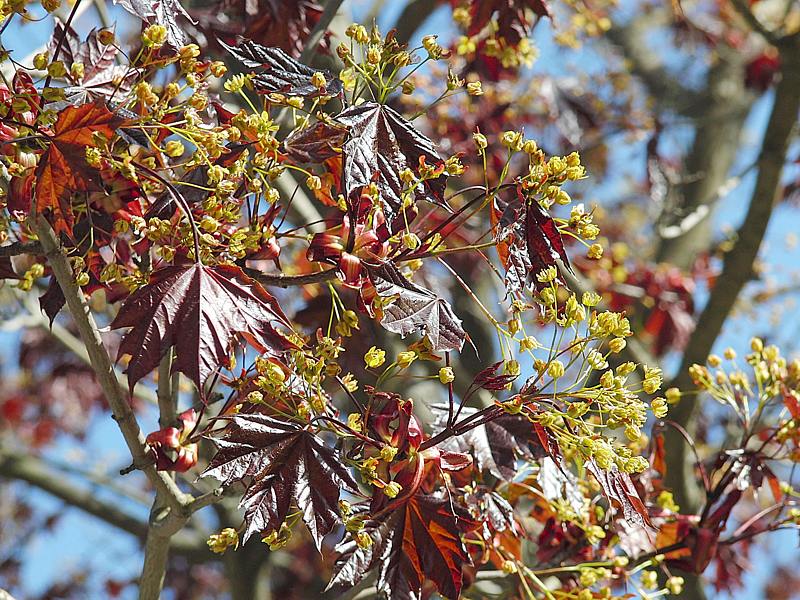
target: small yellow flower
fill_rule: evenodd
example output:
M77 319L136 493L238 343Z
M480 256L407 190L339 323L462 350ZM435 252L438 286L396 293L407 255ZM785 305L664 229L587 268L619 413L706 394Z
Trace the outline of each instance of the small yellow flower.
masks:
M603 247L599 244L596 243L591 245L587 253L587 256L592 259L598 259L602 257L603 253Z
M184 145L180 141L176 140L169 140L165 145L164 152L170 157L175 158L179 157L183 155L185 151Z
M322 72L317 71L312 75L311 82L316 88L321 89L325 88L327 85L327 80Z
M370 368L377 368L384 364L386 359L385 358L386 354L384 350L376 348L374 345L366 353L364 358L366 366Z
M475 82L471 82L467 83L466 87L467 91L470 96L480 96L484 94L480 80Z
M237 549L239 542L238 532L232 528L225 528L218 534L212 534L208 539L207 544L212 552L218 554L222 554L231 546Z
M48 52L42 52L35 55L33 59L33 65L36 69L40 70L44 70L47 68L49 60L49 56Z
M150 25L142 32L142 40L145 47L149 47L160 48L166 40L167 36L167 29L162 25Z
M438 374L439 379L442 384L448 384L454 381L455 377L454 371L453 371L452 367L441 367Z
M385 445L381 450L380 456L383 461L388 462L392 462L397 454L399 449L390 445Z
M403 351L398 354L397 359L397 365L401 368L406 368L412 364L417 358L417 353L413 351Z
M397 497L402 490L402 485L396 482L392 481L386 485L383 489L383 493L389 498L393 498Z
M563 376L565 371L564 365L561 361L557 360L552 360L548 366L547 372L553 379L557 379Z

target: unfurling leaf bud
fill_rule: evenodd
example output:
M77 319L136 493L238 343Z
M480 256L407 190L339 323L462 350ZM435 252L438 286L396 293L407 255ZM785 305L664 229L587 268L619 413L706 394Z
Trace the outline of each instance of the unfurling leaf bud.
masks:
M99 42L103 45L112 45L115 41L115 36L113 31L106 29L104 29L98 32L97 38Z

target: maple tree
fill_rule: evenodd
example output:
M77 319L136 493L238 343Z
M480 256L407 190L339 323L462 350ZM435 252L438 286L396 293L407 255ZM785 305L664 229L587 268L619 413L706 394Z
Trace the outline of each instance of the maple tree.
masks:
M25 481L143 540L143 567L138 578L103 580L104 595L158 599L168 587L175 597L380 597L403 599L478 597L569 599L703 597L702 576L712 574L715 590L737 590L747 569L739 559L768 534L800 528L794 467L800 459L800 360L753 336L742 365L733 348L711 353L738 296L757 271L755 260L782 185L788 200L797 184L783 177L800 110L800 9L787 2L777 24L756 2L708 2L695 12L653 7L616 26L613 2L518 0L414 0L405 7L425 15L445 6L458 30L454 39L413 36L404 11L395 30L354 23L339 32L334 17L343 2L120 0L114 15L133 23L132 35L106 21L79 35L79 15L89 1L0 2L3 31L15 31L39 12L53 34L29 59L3 45L0 89L0 274L20 327L19 382L0 396L0 476ZM106 488L151 505L147 520L55 476L47 454L66 435L80 447L90 434L87 414L115 420L130 456ZM714 244L708 215L728 187L735 143L758 94L775 96L758 158L752 202L736 237ZM547 25L562 48L613 43L629 60L583 86L548 72L525 74L535 59L534 33ZM688 40L708 61L707 93L665 89L668 71L643 56L641 28L665 25L678 46ZM642 182L630 203L592 203L594 181L613 182L613 137L621 133L643 142ZM696 120L695 145L679 166L666 139L674 117ZM99 592L77 576L40 597L86 597ZM22 540L37 525L33 509L11 497ZM15 587L19 560L0 556L0 587ZM724 99L732 87L742 92L732 117ZM662 372L681 355L668 385ZM648 87L649 101L639 94L633 77ZM641 252L646 237L658 239L654 250ZM780 293L763 289L757 303Z

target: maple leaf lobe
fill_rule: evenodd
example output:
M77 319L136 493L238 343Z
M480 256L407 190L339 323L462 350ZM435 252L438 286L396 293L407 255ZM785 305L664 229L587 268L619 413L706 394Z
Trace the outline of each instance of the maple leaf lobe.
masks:
M194 264L190 266L169 266L154 272L147 284L129 296L111 325L112 329L131 327L120 343L118 358L125 354L132 356L127 371L130 387L155 368L168 349L175 346L176 358L173 369L187 375L201 391L207 379L219 368L229 364L231 346L239 335L261 352L273 352L285 350L293 346L274 326L289 328L288 322L273 297L237 267L227 266L210 267Z

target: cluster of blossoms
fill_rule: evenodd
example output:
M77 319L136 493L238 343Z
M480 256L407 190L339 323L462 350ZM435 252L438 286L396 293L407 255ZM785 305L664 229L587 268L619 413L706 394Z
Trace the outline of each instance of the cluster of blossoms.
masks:
M196 387L203 415L189 409L146 439L156 469L182 472L196 467L204 435L219 445L204 474L242 487L243 526L224 529L207 540L211 552L222 553L256 535L272 550L288 547L304 523L315 546L343 525L331 587L353 587L375 568L381 594L416 597L429 581L446 598L460 595L467 566L492 565L532 596L531 585L550 595L540 576L557 575L554 587L564 599L612 598L615 590L632 582L651 598L664 557L658 554L631 564L612 541L620 523L646 528L651 516L633 481L649 468L642 431L649 417L663 418L679 391L659 397L661 370L629 360L631 325L624 312L604 310L598 293L570 290L568 249L584 246L589 260L604 256L593 211L573 202L567 186L588 177L577 151L550 157L519 129L472 136L484 184L458 188L466 169L460 152L443 156L428 135L389 104L399 96L418 93L413 75L451 57L432 35L417 48L409 50L390 35L353 23L335 53L343 63L339 75L302 64L281 51L244 39L223 49L250 72L229 74L225 62L204 59L197 44L176 44L166 25L147 23L129 63L101 91L85 89L88 64L59 55L59 45L35 57L36 68L47 74L40 91L26 73L0 93L6 188L3 239L34 240L30 219L44 215L63 241L74 281L87 296L102 290L110 303L125 300L110 328L131 327L121 342L131 389L167 357ZM494 18L480 24L461 6L455 18L471 32L456 44L456 54L481 53L510 69L531 62L535 52L526 37L513 38ZM472 351L470 333L444 292L429 283L448 274L476 314L497 334L497 346L481 348L480 360L495 351L501 359L475 373L454 357ZM751 361L759 392L791 396L798 370L769 348L755 348ZM428 109L462 93L477 101L486 93L480 81L448 71L439 94L424 99ZM487 267L500 283L490 301L479 297L457 267L462 258ZM693 377L718 396L750 389L741 375L712 375L705 367L694 367ZM19 289L30 289L48 272L42 256L20 277ZM774 434L777 441L797 443L797 415ZM537 566L530 566L519 539L536 539ZM105 30L92 33L92 43L117 49L114 35ZM681 579L673 576L657 595L680 593ZM654 504L668 512L677 508L666 491ZM244 340L254 351L231 353ZM284 294L282 287L303 288L304 294ZM197 338L176 330L190 324ZM60 174L74 186L53 184ZM402 574L386 566L403 562Z

